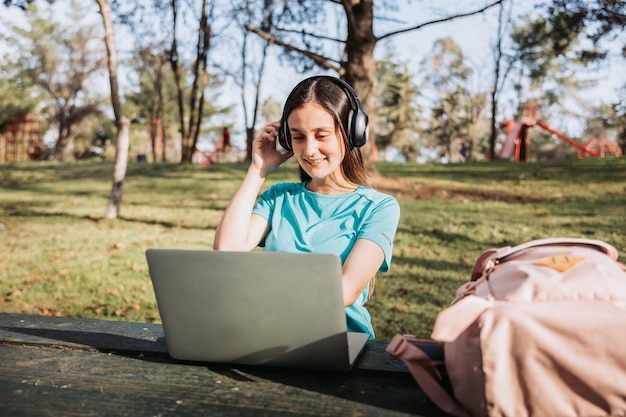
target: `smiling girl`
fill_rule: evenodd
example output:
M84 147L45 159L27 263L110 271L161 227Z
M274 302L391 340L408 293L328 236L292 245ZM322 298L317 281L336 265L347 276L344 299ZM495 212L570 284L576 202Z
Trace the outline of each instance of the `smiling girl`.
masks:
M370 316L364 305L368 297L371 282L378 271L386 272L389 268L392 255L393 241L399 221L400 209L395 198L370 188L360 149L367 139L367 118L353 89L343 81L329 76L316 76L304 80L297 85L287 98L281 122L267 124L253 143L252 160L244 180L225 212L216 232L214 246L215 250L228 250L249 251L260 245L269 251L335 254L342 259L342 284L348 331L368 333L371 339L375 338ZM301 182L296 183L282 183L274 185L258 197L268 173L293 155L299 165ZM278 152L276 143L278 139L287 152Z

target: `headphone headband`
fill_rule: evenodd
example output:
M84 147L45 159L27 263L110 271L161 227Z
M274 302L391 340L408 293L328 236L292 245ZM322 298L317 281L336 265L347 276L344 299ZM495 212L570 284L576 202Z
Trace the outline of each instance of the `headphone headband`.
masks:
M345 81L336 77L321 75L323 76L314 76L301 81L291 92L288 97L287 102L301 84L321 79L328 80L341 88L347 96L351 107L348 117L348 124L346 131L348 141L352 147L361 147L367 142L369 130L368 129L369 120L367 115L363 109L359 98L354 89ZM279 130L279 141L282 147L288 151L292 151L291 140L291 135L288 127L285 109L283 109L283 114L280 122L281 126Z

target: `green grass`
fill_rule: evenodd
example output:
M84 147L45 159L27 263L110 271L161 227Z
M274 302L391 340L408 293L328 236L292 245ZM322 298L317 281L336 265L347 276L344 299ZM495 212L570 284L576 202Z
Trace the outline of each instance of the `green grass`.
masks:
M102 221L111 185L113 167L110 163L90 162L86 163L29 163L0 166L0 311L152 322L160 321L143 252L150 247L211 248L217 222L245 173L246 165L222 164L204 168L174 164L129 164L120 219L113 221ZM399 164L381 163L376 166L385 179L378 181L380 189L396 196L401 203L402 215L395 243L391 272L377 276L374 295L368 304L378 339L388 339L397 333L411 333L428 338L436 316L451 300L457 287L466 280L476 257L485 249L516 244L533 239L558 236L585 237L604 240L614 245L622 254L626 254L626 158L589 159L533 163ZM294 165L290 164L273 173L268 184L297 178Z

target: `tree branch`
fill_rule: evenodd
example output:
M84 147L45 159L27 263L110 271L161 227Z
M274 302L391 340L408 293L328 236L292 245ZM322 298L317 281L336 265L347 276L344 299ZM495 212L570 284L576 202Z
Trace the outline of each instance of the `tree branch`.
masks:
M262 38L289 51L297 52L312 60L317 64L324 68L334 70L339 72L341 68L340 69L339 61L302 49L286 43L278 39L272 35L254 28L248 25L244 25L245 29L256 34ZM338 64L334 66L332 63Z
M489 4L478 10L470 12L458 14L435 20L423 23L413 27L398 30L390 32L381 36L377 37L377 41L379 41L389 37L408 32L420 29L426 26L438 23L449 21L456 19L482 13L490 8L500 4L505 0L498 0Z
M326 40L339 43L345 43L345 39L343 39L333 38L304 31L305 30L298 31L294 30L277 28L276 30L281 32L298 34L308 36L313 38L322 40Z

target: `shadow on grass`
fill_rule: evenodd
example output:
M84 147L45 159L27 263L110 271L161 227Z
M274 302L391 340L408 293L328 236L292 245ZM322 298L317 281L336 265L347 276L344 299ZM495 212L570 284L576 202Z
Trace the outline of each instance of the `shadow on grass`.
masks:
M183 224L171 222L156 220L143 219L133 218L123 216L119 216L118 219L119 220L135 224L142 224L155 226L156 225L161 226L167 228L174 228L188 230L197 230L202 231L211 230L215 230L217 226L211 226L203 227ZM100 219L98 220L106 221L106 219Z
M85 220L97 223L106 222L111 220L100 217L89 215L78 215L66 212L52 211L40 211L35 208L41 208L41 204L32 204L33 208L26 208L26 204L22 202L21 203L3 204L0 205L0 211L3 211L7 217L16 217L28 219L40 218L41 219L49 219L54 218L58 219L79 220ZM202 231L209 230L215 230L215 226L204 227L160 220L135 218L121 215L114 221L136 224L142 224L154 226L159 226L170 229L175 228L189 230L198 230Z

